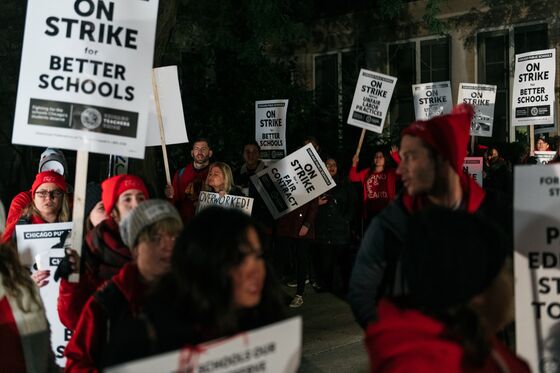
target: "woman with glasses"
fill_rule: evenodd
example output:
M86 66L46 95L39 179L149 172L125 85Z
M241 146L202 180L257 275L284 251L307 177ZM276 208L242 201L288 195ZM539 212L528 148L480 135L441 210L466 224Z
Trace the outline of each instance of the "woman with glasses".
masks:
M70 220L70 211L68 199L66 192L66 182L63 176L54 171L46 171L37 174L34 182L31 188L31 202L23 209L19 218L15 223L7 226L3 236L4 241L15 241L15 226L25 224L42 224L49 223L66 222ZM38 270L32 274L32 278L39 287L47 285L50 274L50 270Z
M67 359L67 370L94 371L103 369L105 349L110 341L114 328L125 320L135 318L142 308L147 291L162 276L169 271L174 243L183 226L178 212L169 202L153 199L142 203L119 223L122 240L131 250L133 260L123 266L121 270L91 296L85 306L73 335L65 351Z

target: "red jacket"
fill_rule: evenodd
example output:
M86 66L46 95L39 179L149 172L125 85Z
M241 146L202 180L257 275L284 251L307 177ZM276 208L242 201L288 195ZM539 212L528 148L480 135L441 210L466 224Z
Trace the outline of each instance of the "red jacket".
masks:
M183 221L185 224L194 217L196 210L195 203L198 199L199 194L206 180L208 173L208 167L199 170L194 168L193 164L191 163L176 172L173 178L172 184L174 191L174 197L168 200L175 205L179 212Z
M376 214L386 207L390 201L394 199L396 195L396 184L397 178L396 169L388 168L380 172L373 172L370 168L364 169L358 172L356 167L351 167L349 174L349 180L352 182L360 182L363 187L363 217L367 216L371 214Z
M57 305L60 320L67 328L74 330L84 306L89 298L99 286L119 272L122 267L131 260L130 251L121 240L118 224L111 217L103 221L86 235L83 255L85 259L82 263L83 268L81 272L79 283L71 283L66 280L61 280Z
M121 311L127 317L135 317L140 311L145 299L146 289L146 284L142 281L141 276L135 263L128 263L109 281L94 294L87 302L79 320L75 331L65 350L65 355L67 359L65 372L97 372L100 368L102 362L103 348L108 342L106 333L109 323L109 318L105 308L115 305L102 304L97 296L112 282L124 298L127 309Z
M487 358L482 367L469 367L463 363L463 348L458 343L442 337L444 326L441 322L421 313L415 310L403 310L386 300L381 300L378 309L379 320L375 323L370 324L366 332L365 342L371 365L371 372L457 373L464 372L496 373L503 372L530 372L529 366L496 340L492 341L492 352ZM504 370L501 363L505 364L508 370Z
M15 230L15 226L17 222L20 218L22 214L24 208L32 202L31 191L25 191L19 193L12 199L7 216L5 230L2 237L2 241L5 242L10 241Z

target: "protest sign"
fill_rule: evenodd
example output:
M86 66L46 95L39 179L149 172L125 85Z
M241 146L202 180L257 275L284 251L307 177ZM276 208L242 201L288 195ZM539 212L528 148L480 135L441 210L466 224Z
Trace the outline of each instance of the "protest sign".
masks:
M452 95L450 81L445 81L443 82L428 83L412 85L413 96L416 120L427 120L433 117L450 113L452 110Z
M218 193L209 192L205 191L201 191L199 195L198 205L197 210L199 212L204 209L211 206L216 206L228 208L233 208L238 209L244 212L249 215L251 215L253 204L254 199L248 197L231 195L227 194L221 195Z
M256 123L255 131L256 141L259 145L261 150L261 159L268 160L275 160L284 158L286 155L286 124L288 100L282 100L255 101L255 117Z
M469 175L481 186L483 186L483 157L465 157L463 164L463 170Z
M514 248L515 298L516 341L517 353L529 362L532 372L557 372L560 362L558 351L560 340L560 257L558 248L560 247L560 165L538 166L516 166L514 174Z
M554 83L555 84L556 53L555 49L550 49L519 54L515 56L515 71L513 87L511 121L513 126L519 126L543 124L552 124L554 119L553 116L553 107L555 99Z
M471 104L475 110L471 123L470 136L476 136L491 137L492 135L494 117L495 99L497 86L493 85L476 84L468 83L460 83L458 94L458 104L465 103Z
M158 4L158 0L146 1L131 0L111 1L69 0L50 1L30 0L27 4L27 12L12 142L16 144L53 147L143 158L145 146L151 88L151 72Z
M64 367L66 359L63 354L67 343L70 339L72 334L71 330L65 328L59 318L57 308L57 303L59 292L59 282L55 282L52 276L56 270L61 259L65 256L64 249L66 240L69 236L72 228L72 222L64 223L39 224L23 225L16 225L16 233L19 257L22 264L30 269L35 262L39 270L50 270L51 275L48 284L40 289L40 295L45 307L47 319L49 321L51 333L51 344L57 363L60 367Z
M301 354L301 347L302 321L300 317L295 317L290 319L229 338L209 342L198 346L164 354L107 369L107 373L143 373L160 372L164 373L179 372L202 373L251 372L290 373L296 372L299 366Z
M556 108L557 103L555 102L553 106L553 122L552 124L542 125L535 125L534 128L534 134L544 134L551 133L556 134L557 132L557 106Z
M153 69L162 117L165 135L165 143L168 145L179 144L188 142L185 120L178 77L177 66L168 66ZM159 126L157 116L156 104L154 99L155 91L150 98L150 109L146 142L146 146L161 146Z
M305 204L324 193L336 185L318 154L310 143L289 155L285 158L270 165L251 177L251 180L259 192L272 215L276 219Z
M354 95L347 122L351 125L378 133L382 132L385 119L396 82L397 78L379 73L361 69L356 86Z
M538 164L547 164L555 157L556 153L555 151L534 151L534 154L537 159Z

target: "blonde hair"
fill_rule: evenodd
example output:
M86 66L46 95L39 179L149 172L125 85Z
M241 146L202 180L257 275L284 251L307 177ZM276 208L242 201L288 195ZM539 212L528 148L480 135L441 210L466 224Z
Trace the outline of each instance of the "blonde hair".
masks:
M230 166L223 162L215 162L210 165L208 169L210 174L211 170L216 167L220 169L224 176L224 192L229 193L234 186L234 182L232 172ZM212 188L208 184L208 177L207 177L204 184L203 190L213 192Z

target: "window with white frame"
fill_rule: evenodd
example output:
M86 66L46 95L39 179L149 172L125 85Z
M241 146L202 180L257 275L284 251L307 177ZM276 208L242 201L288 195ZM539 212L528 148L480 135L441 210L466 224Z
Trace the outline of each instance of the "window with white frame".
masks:
M389 74L398 78L394 92L389 117L391 135L398 137L402 129L415 119L411 85L416 84L450 80L450 37L430 37L387 44Z
M314 56L314 89L315 111L315 121L313 130L320 132L320 136L328 149L342 152L348 142L344 135L346 126L346 121L354 92L357 77L361 68L365 68L365 55L363 50L342 50ZM354 142L350 141L351 145L355 146Z

